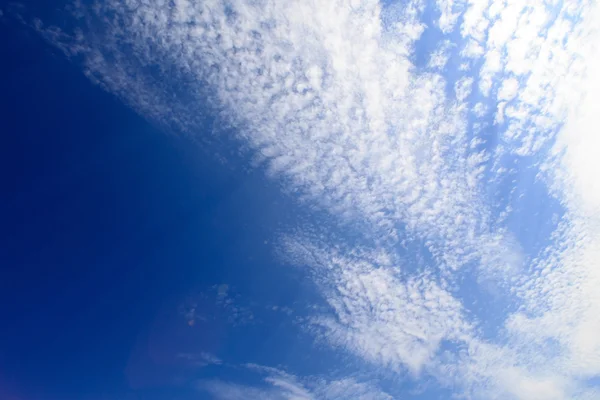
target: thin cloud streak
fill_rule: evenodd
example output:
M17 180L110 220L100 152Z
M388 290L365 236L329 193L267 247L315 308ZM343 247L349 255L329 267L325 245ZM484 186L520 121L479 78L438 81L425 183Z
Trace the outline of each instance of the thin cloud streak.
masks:
M239 400L251 398L271 400L341 400L350 398L360 400L393 400L391 396L368 382L359 382L351 378L335 380L326 380L316 377L308 377L301 379L282 370L253 364L248 364L246 368L259 374L262 378L259 384L251 385L219 380L204 380L197 383L197 390L210 393L217 400Z

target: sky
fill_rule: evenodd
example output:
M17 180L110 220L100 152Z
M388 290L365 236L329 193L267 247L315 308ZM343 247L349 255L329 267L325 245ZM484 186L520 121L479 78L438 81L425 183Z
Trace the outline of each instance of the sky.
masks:
M600 123L600 4L584 0L383 0L104 0L0 2L0 118L1 128L0 244L0 397L12 400L137 400L480 399L549 400L600 399L600 192L597 127Z

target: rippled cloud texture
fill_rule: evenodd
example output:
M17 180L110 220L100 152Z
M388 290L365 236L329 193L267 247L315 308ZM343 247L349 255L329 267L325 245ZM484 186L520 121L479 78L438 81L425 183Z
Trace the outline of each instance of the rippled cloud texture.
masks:
M600 399L597 383L600 372L600 179L600 140L596 131L600 123L600 13L597 3L584 1L529 1L439 0L434 3L410 0L382 4L371 0L260 0L202 1L130 0L100 2L90 7L75 3L71 9L79 27L72 31L36 24L39 31L69 56L83 63L86 75L147 118L203 142L206 138L194 136L208 104L226 130L214 134L229 135L292 196L359 231L365 240L361 245L323 227L302 227L281 237L280 252L287 261L308 269L330 310L311 314L305 327L324 343L407 380L433 379L459 396L476 399ZM325 380L311 387L284 373L272 371L261 389L220 381L202 382L201 387L217 397L232 400L253 389L259 398L391 398L369 382Z

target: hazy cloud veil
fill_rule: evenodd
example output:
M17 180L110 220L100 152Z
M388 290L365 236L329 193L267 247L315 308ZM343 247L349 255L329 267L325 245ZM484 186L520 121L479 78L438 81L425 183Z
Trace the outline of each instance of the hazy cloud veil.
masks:
M360 228L366 244L358 247L324 228L299 229L280 238L281 251L290 262L309 267L330 311L314 314L307 323L325 342L408 379L431 376L460 396L485 399L599 399L597 380L600 372L600 224L599 138L600 80L600 11L593 1L456 0L380 2L371 0L244 0L218 1L114 0L84 6L75 1L71 9L79 27L72 31L37 25L47 39L84 64L85 74L147 117L192 136L202 117L200 103L207 104L236 135L235 140L294 196L328 213L341 223ZM265 389L255 388L260 398L391 398L370 384L350 379L309 384L280 371L268 370ZM229 382L209 381L200 386L222 398L238 398L245 389ZM493 317L467 296L473 290L501 305ZM516 226L530 226L541 239L533 243ZM522 182L538 190L534 196ZM550 218L543 211L552 207Z

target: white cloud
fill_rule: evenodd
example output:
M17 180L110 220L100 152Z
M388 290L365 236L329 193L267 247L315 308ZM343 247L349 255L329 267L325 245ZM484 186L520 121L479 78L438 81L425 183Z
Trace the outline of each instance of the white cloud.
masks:
M357 382L356 380L349 378L326 382L321 382L317 387L316 394L316 398L320 399L337 400L351 399L364 400L392 400L393 397L368 383Z
M446 65L448 61L450 56L450 52L452 47L450 41L443 41L434 52L430 55L430 58L428 64L429 68L442 70Z
M471 88L474 82L473 78L469 77L463 77L458 80L455 84L455 91L457 100L461 103L464 102L471 93Z
M503 81L497 96L498 100L507 101L511 100L518 94L519 86L518 81L514 78L508 78Z
M292 397L294 394L270 387L256 387L218 380L201 381L198 385L198 388L203 391L210 393L213 398L217 400L244 400L249 398L258 399L273 400L310 399L310 397Z
M200 381L197 386L199 390L208 392L217 400L259 399L274 400L343 400L347 399L368 400L392 400L391 396L368 382L359 382L352 378L347 378L336 380L327 380L313 377L299 378L278 369L260 366L251 364L247 367L263 376L261 384L251 385L244 385L233 382L218 380L212 380Z
M486 107L483 103L480 102L474 105L473 110L472 110L475 115L479 118L480 118L487 114L485 113L487 112Z
M402 266L396 264L391 255L384 252L376 253L357 249L323 248L324 243L313 243L309 240L297 238L284 238L285 252L297 264L311 266L315 275L315 280L333 311L333 315L318 315L312 318L313 324L322 330L324 337L334 345L344 347L373 363L383 365L397 371L407 370L417 376L425 366L431 363L443 340L460 342L468 338L471 327L464 321L461 304L434 279L426 274L403 279Z
M511 365L518 370L503 377L505 387L512 387L517 398L589 398L598 393L586 387L586 379L600 376L600 341L596 332L600 331L600 319L596 311L600 308L600 298L596 289L600 283L600 218L600 195L594 176L600 169L600 164L593 155L600 144L595 131L600 121L598 116L600 80L595 77L600 64L598 54L600 39L598 24L600 15L597 5L583 2L573 8L576 3L554 10L558 16L546 30L539 28L548 22L548 10L541 4L533 5L512 21L514 14L501 17L497 23L507 20L512 36L502 36L499 29L493 37L494 45L503 45L507 55L503 62L505 73L527 76L523 87L517 88L516 82L508 83L515 78L507 78L499 82L498 100L516 100L516 106L507 106L505 112L510 119L506 135L515 144L512 150L517 154L535 156L545 143L556 141L551 152L545 156L541 173L553 194L561 201L566 210L559 228L554 232L551 243L533 261L530 271L514 289L524 304L519 311L509 316L505 325L508 342L502 352L510 351ZM574 15L580 15L583 21L574 25ZM524 382L516 377L534 374ZM497 378L504 375L494 372L490 374ZM478 370L486 370L478 364Z
M469 37L476 42L481 43L485 41L485 34L489 24L488 18L485 17L485 13L489 6L489 1L481 0L469 0L465 13L463 15L463 21L461 25L461 35L464 37Z
M464 6L464 1L460 0L437 0L436 3L441 15L438 20L438 25L440 29L443 33L448 33L453 31Z
M471 5L466 13L460 31L468 44L461 54L475 59L481 58L483 62L479 83L480 90L486 97L494 86L498 88L497 101L514 100L512 105L506 109L506 116L510 118L503 138L511 144L511 151L519 155L532 155L537 153L555 138L555 132L565 118L573 93L582 93L567 84L568 77L578 76L581 64L579 55L583 31L575 27L575 21L588 12L587 8L591 3L585 1L554 4L539 0L494 2L487 10L480 5ZM480 46L477 51L469 49L476 43Z

